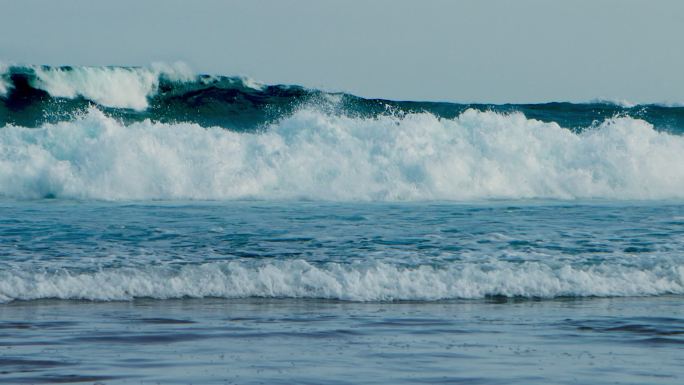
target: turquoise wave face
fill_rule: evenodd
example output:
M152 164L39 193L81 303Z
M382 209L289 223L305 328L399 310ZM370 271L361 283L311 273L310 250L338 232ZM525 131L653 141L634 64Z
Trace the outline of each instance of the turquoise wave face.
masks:
M684 107L657 105L630 105L605 102L581 103L507 104L503 105L408 101L395 101L379 99L367 99L344 93L332 93L290 85L264 85L242 77L197 75L180 66L155 66L147 68L121 67L71 67L16 66L6 68L0 72L0 126L13 125L31 127L71 120L95 106L106 115L125 123L130 123L148 120L164 123L195 123L205 127L216 126L236 131L256 131L303 108L313 108L327 114L366 118L389 115L400 116L407 114L428 113L438 118L453 119L469 109L502 113L522 112L529 119L558 123L562 127L578 132L611 118L626 116L651 123L656 130L678 133L684 131Z

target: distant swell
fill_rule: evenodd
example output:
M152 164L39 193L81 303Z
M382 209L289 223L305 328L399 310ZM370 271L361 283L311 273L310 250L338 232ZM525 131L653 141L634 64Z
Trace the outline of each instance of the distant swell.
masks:
M146 67L64 67L7 65L0 63L0 127L8 124L30 127L70 120L95 106L106 115L128 124L148 120L163 123L193 123L206 127L217 126L236 131L255 131L302 108L315 108L332 113L366 118L417 113L428 113L441 118L452 119L469 109L507 113L521 112L529 118L549 122L555 122L574 131L580 131L606 119L627 116L647 121L660 131L681 132L684 128L684 107L672 105L645 105L597 100L587 103L506 104L502 105L368 99L340 92L334 93L292 85L264 85L245 77L195 74L184 64L156 64Z
M101 300L128 300L136 298L152 298L163 299L188 297L195 298L213 297L234 298L264 297L271 298L310 298L364 301L474 299L495 296L538 298L599 296L637 296L671 294L684 294L684 268L680 265L661 264L644 268L610 265L603 265L575 267L568 265L552 266L531 262L518 264L501 262L465 265L455 265L439 268L425 266L406 268L388 264L358 265L329 264L316 266L301 260L254 264L243 262L216 263L183 267L179 269L166 267L126 268L107 269L88 273L71 272L65 269L49 272L30 272L22 270L3 270L0 274L0 301L27 300L47 298Z
M217 200L244 199L307 199L341 201L401 201L546 198L557 199L599 198L614 199L684 199L684 137L657 131L647 122L626 117L607 120L591 129L576 133L555 124L526 118L522 113L506 114L468 110L453 119L442 119L428 113L368 118L337 115L315 109L302 109L266 127L259 133L244 133L183 123L173 124L144 122L124 124L92 108L87 114L71 121L31 128L8 126L0 129L0 196L32 199L45 197L116 200L181 199Z

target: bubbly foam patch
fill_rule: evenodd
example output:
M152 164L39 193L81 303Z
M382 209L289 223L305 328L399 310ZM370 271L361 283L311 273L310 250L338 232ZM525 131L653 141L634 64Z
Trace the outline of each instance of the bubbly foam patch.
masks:
M684 199L684 137L655 131L649 123L631 118L609 119L596 128L576 134L555 124L528 119L522 114L507 115L469 110L452 120L440 119L427 113L364 119L326 114L313 109L301 110L258 133L240 133L218 128L204 128L191 124L160 124L145 122L123 125L94 109L75 121L44 125L37 129L9 126L0 129L0 195L18 198L38 198L47 197L116 200L177 199L308 199L342 201L394 201L550 198L557 199L595 198L622 199Z
M99 300L126 300L145 297L163 299L189 297L197 298L210 297L237 298L259 297L276 298L316 298L358 301L476 299L494 295L550 298L562 296L636 296L684 293L684 266L663 264L644 268L610 265L574 267L569 265L551 266L530 262L518 264L497 262L483 264L453 265L441 268L422 266L407 268L389 264L357 265L331 264L316 266L300 260L261 264L235 262L185 266L179 269L160 267L107 269L88 273L77 273L62 269L50 272L32 272L22 269L0 271L0 301L27 300L46 298Z
M158 88L160 76L167 76L169 80L181 82L193 80L195 77L187 66L181 63L173 64L156 63L148 68L106 67L76 67L68 69L56 67L32 67L36 76L36 80L33 86L44 90L54 97L74 98L80 96L93 101L103 106L119 108L129 108L142 111L148 107L148 97L156 93Z

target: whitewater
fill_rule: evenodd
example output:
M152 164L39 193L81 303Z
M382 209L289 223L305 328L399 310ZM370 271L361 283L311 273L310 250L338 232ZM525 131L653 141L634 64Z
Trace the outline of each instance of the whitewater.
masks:
M551 199L601 198L606 199L680 199L684 197L684 143L683 136L657 131L648 122L627 117L609 119L578 134L558 125L527 118L521 113L505 114L469 109L453 119L442 119L428 113L362 118L328 114L314 109L302 109L267 126L257 133L236 132L217 127L205 128L189 123L166 124L147 121L124 124L93 109L73 120L31 128L10 125L0 129L0 194L7 197L33 199L46 197L115 200L180 199L304 199L346 201L411 201L546 198Z
M678 262L644 268L604 265L577 268L566 264L555 268L545 264L527 263L521 265L508 263L456 264L438 270L428 265L406 268L380 263L374 266L348 266L335 264L319 267L299 260L290 262L264 264L258 266L237 262L188 266L177 270L170 268L128 268L103 270L91 273L73 272L63 269L52 272L3 271L0 275L0 302L49 298L91 300L96 301L129 300L137 298L169 299L174 298L299 298L356 301L428 301L456 299L480 299L497 296L531 298L575 297L609 297L684 294L684 267Z

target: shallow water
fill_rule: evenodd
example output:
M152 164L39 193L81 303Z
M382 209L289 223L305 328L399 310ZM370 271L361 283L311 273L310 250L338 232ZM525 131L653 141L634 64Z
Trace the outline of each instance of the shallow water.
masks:
M529 301L476 301L368 303L310 300L231 300L219 299L116 302L104 303L60 301L15 302L0 307L1 377L4 383L102 383L181 384L362 383L385 384L405 383L494 384L679 384L684 374L684 313L680 297Z
M680 202L496 201L465 203L347 203L242 201L224 202L104 202L51 200L29 201L0 200L0 383L175 383L179 384L270 383L373 383L680 384L684 378L684 209Z

